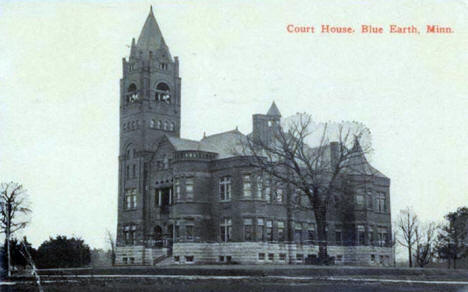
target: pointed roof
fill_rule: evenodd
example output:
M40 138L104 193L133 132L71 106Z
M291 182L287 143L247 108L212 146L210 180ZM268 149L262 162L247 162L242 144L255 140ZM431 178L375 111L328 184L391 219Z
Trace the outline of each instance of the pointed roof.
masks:
M160 48L164 48L167 49L167 45L166 45L160 29L154 16L153 11L151 6L149 15L148 16L142 29L136 45L141 50L144 52L151 51L155 51Z
M282 117L281 116L281 114L279 110L274 101L273 102L269 110L268 109L267 115L272 116Z

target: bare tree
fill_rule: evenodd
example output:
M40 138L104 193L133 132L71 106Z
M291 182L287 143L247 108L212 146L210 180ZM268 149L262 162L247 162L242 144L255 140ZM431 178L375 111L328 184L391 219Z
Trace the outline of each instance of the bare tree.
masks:
M109 245L111 254L111 258L112 266L116 265L115 264L116 255L115 252L115 242L113 234L108 230L106 230L106 240Z
M413 267L413 248L416 243L416 236L419 223L417 215L408 207L405 209L400 211L399 218L398 216L397 223L398 235L397 240L400 244L408 249L408 255L409 267Z
M449 269L453 261L453 268L456 269L457 260L464 258L468 255L468 243L467 245L468 233L467 227L468 221L468 207L460 207L455 212L451 212L444 216L447 222L441 225L438 232L437 247L436 247L439 258L448 260L448 267Z
M317 227L319 250L319 259L322 263L328 259L326 230L328 209L335 198L339 196L343 197L351 186L354 190L358 185L368 183L377 171L368 166L364 154L370 152L370 146L362 147L360 142L362 137L370 134L369 130L357 122L332 124L315 124L309 114L298 114L284 126L277 124L272 125L273 133L271 138L265 139L254 134L247 137L243 150L244 154L253 157L251 163L269 176L271 180L289 186L289 190L295 197L291 200L295 205L303 196L307 197L309 206L313 211ZM311 142L315 137L315 147L310 146Z
M7 247L8 276L11 277L11 259L10 240L12 235L26 226L29 222L28 216L31 211L29 208L28 196L26 191L21 184L13 182L8 183L2 183L0 186L0 208L1 222L0 224L1 232L6 234L5 235Z
M416 226L415 234L416 242L416 250L415 257L416 263L419 267L423 267L431 262L434 255L434 251L436 228L436 224L433 222L426 224L421 224Z

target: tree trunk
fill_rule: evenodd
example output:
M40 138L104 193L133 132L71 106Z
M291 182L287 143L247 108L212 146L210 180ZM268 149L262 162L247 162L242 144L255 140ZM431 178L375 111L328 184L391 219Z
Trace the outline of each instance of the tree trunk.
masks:
M410 244L408 247L409 262L409 266L410 268L413 267L412 260L412 248Z
M11 263L11 258L10 241L10 233L8 229L6 233L7 252L7 267L8 277L11 277L11 268L12 270Z
M324 208L320 208L314 212L315 214L316 221L317 225L317 229L319 250L318 257L319 261L321 264L325 263L328 259L327 245L328 243L327 239L326 224L326 211L322 209Z

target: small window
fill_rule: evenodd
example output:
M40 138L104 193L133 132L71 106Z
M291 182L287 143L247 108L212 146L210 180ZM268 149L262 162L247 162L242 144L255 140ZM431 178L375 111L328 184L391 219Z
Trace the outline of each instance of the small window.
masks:
M374 263L375 263L375 255L373 254L371 254L371 262Z
M336 257L336 261L341 262L343 261L343 256L341 255L337 255Z
M130 264L134 264L135 263L135 259L136 258L132 257L130 259Z
M194 256L185 256L185 261L188 263L193 263L194 259Z
M218 262L219 261L220 262L224 262L225 261L225 257L223 256L219 256Z
M286 261L286 254L282 253L280 253L279 256L279 260L282 261Z
M232 256L226 256L226 261L227 263L231 263L232 261Z
M301 263L302 263L304 258L303 254L296 254L296 262Z
M122 258L123 264L128 264L128 258L127 257L124 257Z
M274 262L274 254L273 253L269 253L268 256L268 260L272 262L273 260Z
M258 256L259 261L264 261L265 259L265 253L259 253Z
M174 256L174 260L176 263L180 262L180 257L178 256Z

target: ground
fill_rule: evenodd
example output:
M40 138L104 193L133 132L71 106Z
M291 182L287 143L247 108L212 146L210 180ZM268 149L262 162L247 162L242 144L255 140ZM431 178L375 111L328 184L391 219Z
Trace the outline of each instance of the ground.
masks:
M343 267L287 266L173 266L161 268L151 267L144 267L93 269L66 269L44 270L40 271L45 291L174 291L421 291L468 292L468 270L418 269ZM1 291L37 291L37 287L30 277L17 276L6 282L2 282Z

